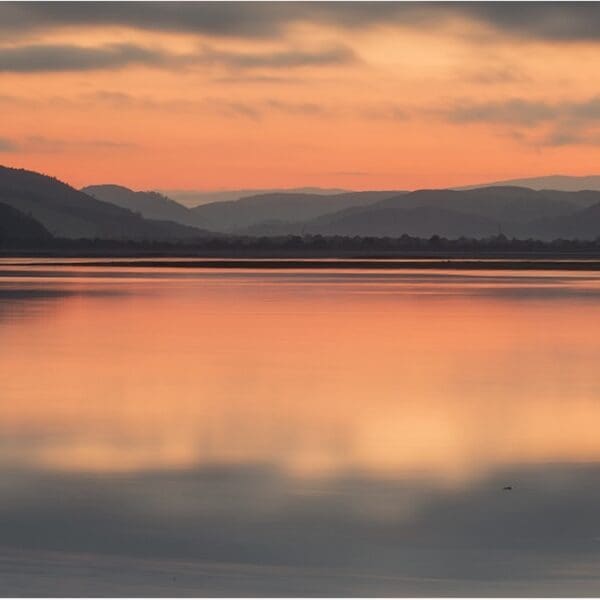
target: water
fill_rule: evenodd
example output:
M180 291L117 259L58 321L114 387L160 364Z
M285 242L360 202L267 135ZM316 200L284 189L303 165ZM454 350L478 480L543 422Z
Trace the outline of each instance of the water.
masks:
M0 271L0 594L18 595L600 595L600 370L600 273L581 271L292 270L113 267L3 260Z

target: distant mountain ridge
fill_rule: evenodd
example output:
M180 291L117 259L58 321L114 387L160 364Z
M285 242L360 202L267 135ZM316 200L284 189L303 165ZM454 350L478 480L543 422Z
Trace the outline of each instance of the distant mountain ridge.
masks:
M581 191L539 190L516 186L501 185L467 189L438 189L407 192L397 190L352 192L327 195L303 193L273 193L256 195L233 201L215 202L190 209L156 192L137 192L118 185L89 186L81 192L54 178L30 171L0 167L0 202L20 212L20 216L3 208L7 220L32 219L55 237L158 241L192 240L201 237L223 235L270 236L311 234L329 236L411 237L483 238L499 234L524 239L595 239L600 237L600 191L588 190ZM36 225L30 222L22 226L35 230ZM38 228L36 235L44 235Z
M591 191L567 192L548 190L539 191L518 187L499 186L464 190L420 190L385 198L363 207L356 207L324 215L314 219L292 225L268 223L248 229L248 234L261 235L308 234L387 237L398 237L404 234L417 237L429 237L436 234L445 237L467 237L480 238L503 233L509 237L549 239L562 237L588 239L600 236L600 221L592 207L600 203L600 192Z
M323 196L344 193L350 190L335 188L305 187L299 188L276 188L254 189L220 190L211 191L197 190L179 190L175 189L171 190L162 189L157 191L171 199L189 208L193 208L200 205L216 202L233 201L252 196L277 193L284 194L310 194Z
M30 215L47 229L54 236L68 238L94 238L132 240L165 240L192 239L208 233L192 227L166 221L148 220L139 215L110 203L98 200L54 178L31 171L0 166L0 202L9 205L23 213Z
M600 175L578 176L556 175L512 179L485 183L452 188L458 190L465 190L486 187L511 186L524 187L536 190L577 191L587 190L600 191Z
M123 186L111 184L85 186L81 191L99 200L110 203L140 214L149 219L168 220L183 224L189 225L192 218L188 208L157 192L151 191L135 191Z
M321 195L301 193L273 193L251 196L228 202L216 202L195 207L191 211L194 215L193 223L204 228L231 233L243 233L247 228L276 222L292 224L301 222L344 209L370 205L378 200L400 195L401 191L368 191L366 192L350 192L325 196Z
M347 208L368 205L377 200L394 196L402 192L396 191L353 192L339 194L283 193L276 192L250 196L230 201L219 201L188 208L159 193L135 191L123 186L110 184L83 187L81 191L97 199L138 213L146 218L155 219L164 219L217 232L233 233L264 223L295 223Z
M36 242L49 240L53 237L44 226L30 216L7 204L0 203L0 246L13 242Z

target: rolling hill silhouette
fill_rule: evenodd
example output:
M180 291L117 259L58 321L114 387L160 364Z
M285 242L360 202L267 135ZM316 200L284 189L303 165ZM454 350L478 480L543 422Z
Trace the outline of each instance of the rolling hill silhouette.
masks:
M36 242L49 240L53 237L44 226L30 216L22 212L7 204L0 203L0 246L10 242Z
M111 184L85 186L81 191L101 201L108 202L137 213L148 219L167 220L183 224L190 224L192 218L188 208L162 194L152 191L135 191L123 186Z
M581 176L549 175L551 176L532 177L492 182L458 187L453 189L461 190L485 187L510 186L524 187L536 190L577 191L587 190L600 191L600 175Z
M467 190L421 190L385 198L363 207L354 207L295 224L271 223L258 224L245 230L247 234L262 235L305 234L398 237L404 234L419 237L440 236L481 238L501 233L511 237L526 238L540 236L541 240L553 237L595 239L600 233L600 223L591 207L600 202L600 192L590 191L566 192L549 190L537 191L525 188L500 186Z
M278 236L311 234L328 236L411 237L428 238L435 235L448 238L485 238L499 234L522 239L552 240L557 238L589 240L600 237L600 191L535 190L516 186L492 186L462 190L438 189L409 192L387 191L348 192L329 195L301 193L275 193L255 195L234 201L215 202L190 209L160 194L153 192L136 192L122 186L110 185L90 186L79 191L54 178L30 171L0 167L0 202L21 212L21 218L15 213L4 219L31 218L54 237L146 241L178 241L218 235ZM30 223L32 234L36 225Z
M234 201L251 196L280 193L284 194L295 193L317 195L321 196L332 195L348 192L352 190L333 188L305 187L299 188L290 188L282 189L278 188L262 189L252 189L220 190L212 191L183 189L161 190L156 190L160 193L189 208L192 208L200 205L218 202Z
M0 167L0 202L11 206L22 212L30 215L56 237L73 238L94 238L132 240L167 240L192 239L209 233L195 228L167 221L150 220L116 205L98 200L52 177L26 170Z
M235 232L264 223L282 222L287 223L298 223L350 207L369 205L379 200L396 196L403 192L393 191L368 191L364 192L353 192L330 195L299 193L271 193L252 196L233 201L204 204L191 209L193 216L192 224L208 229L225 232Z
M547 241L560 238L565 239L585 239L592 240L600 237L600 201L598 203L572 214L563 216L539 219L528 224L527 231L528 237Z

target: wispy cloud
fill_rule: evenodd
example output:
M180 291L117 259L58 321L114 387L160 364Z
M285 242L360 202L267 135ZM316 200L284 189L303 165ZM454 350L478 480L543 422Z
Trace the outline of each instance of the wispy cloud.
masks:
M358 109L358 115L364 117L371 119L396 120L400 120L402 121L410 118L410 110L403 106L392 103L380 103L382 104L366 106Z
M300 67L337 65L355 62L357 58L355 54L350 48L343 46L335 46L316 51L309 51L297 49L269 52L244 52L224 51L206 47L197 55L196 61L205 64L214 64L233 69L254 69L258 68L287 69Z
M534 125L542 121L546 121L557 117L557 108L541 101L532 101L516 98L508 100L478 103L460 102L448 109L444 109L440 112L449 120L458 123L472 123L476 122L493 123L502 123L528 125Z
M593 145L600 144L600 107L600 96L595 96L584 100L555 102L537 101L514 98L499 101L478 103L458 102L451 107L437 111L439 115L451 122L462 124L474 123L512 127L519 126L521 131L510 135L525 142L545 146L561 146L582 144ZM526 135L525 132L545 125L546 130L543 134Z
M18 145L13 140L6 138L0 137L0 153L7 153L14 152L18 150Z
M54 138L38 135L29 135L17 141L0 138L0 152L15 152L46 153L53 154L73 150L103 149L112 151L136 147L133 143L107 139L87 139L79 140Z

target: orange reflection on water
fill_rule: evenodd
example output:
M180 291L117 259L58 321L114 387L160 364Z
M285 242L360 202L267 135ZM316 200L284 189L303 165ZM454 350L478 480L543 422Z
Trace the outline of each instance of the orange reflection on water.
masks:
M599 355L600 288L598 279L555 280L556 276L539 274L539 282L518 274L453 278L443 273L431 273L424 280L404 276L332 276L328 274L194 273L187 278L148 279L135 275L120 278L38 279L27 284L32 289L57 289L76 293L49 299L4 301L0 319L0 378L3 388L0 418L4 461L39 468L86 471L123 471L189 467L212 464L268 464L302 476L361 470L372 474L429 473L446 480L462 479L506 463L599 460L600 379L596 368ZM14 279L4 285L23 286Z

